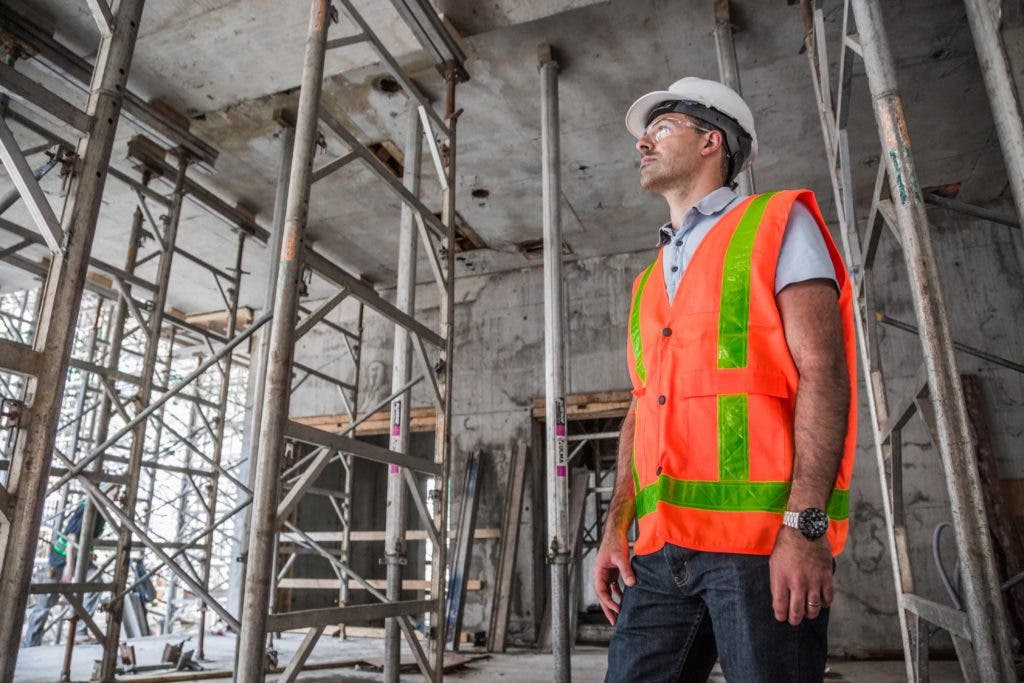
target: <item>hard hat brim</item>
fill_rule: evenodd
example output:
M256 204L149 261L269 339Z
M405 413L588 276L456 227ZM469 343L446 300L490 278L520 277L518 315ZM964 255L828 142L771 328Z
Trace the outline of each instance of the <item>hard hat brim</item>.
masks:
M667 90L650 92L642 96L631 105L626 114L625 123L627 129L637 140L644 135L648 116L656 106L667 100L679 100L680 96Z

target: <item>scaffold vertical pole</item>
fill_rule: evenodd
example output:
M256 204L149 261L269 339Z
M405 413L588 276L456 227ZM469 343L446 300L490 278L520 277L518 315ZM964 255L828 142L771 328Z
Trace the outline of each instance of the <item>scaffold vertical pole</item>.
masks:
M393 464L388 466L386 527L385 531L386 597L395 602L401 598L403 567L406 563L406 537L407 493L402 468ZM403 203L401 211L395 306L409 315L414 315L415 301L417 236L412 207ZM404 185L414 196L419 197L422 142L422 132L417 103L410 99L407 109L407 129L404 153ZM398 393L411 377L412 349L409 330L400 325L395 325L393 347L391 390ZM390 450L401 453L409 453L409 423L411 390L392 399L390 410ZM385 619L385 656L384 679L387 683L398 683L401 669L401 643L400 618Z
M981 72L985 85L1019 223L1024 226L1024 123L1022 119L1021 104L1016 93L1008 59L994 11L995 3L983 0L964 0L968 21L972 34ZM1014 237L1019 259L1024 266L1024 244L1019 234Z
M109 163L144 4L143 0L121 0L116 7L110 34L101 38L85 110L92 120L90 131L79 141L75 166L61 220L62 231L68 238L61 251L53 255L44 287L34 350L41 355L37 374L27 383L26 402L6 488L14 501L10 523L0 525L0 593L10 600L0 615L0 680L11 680L14 674L50 466L77 316Z
M209 483L208 504L206 508L206 526L212 526L216 518L217 501L219 496L220 469L226 433L227 412L230 389L230 381L234 354L227 354L222 361L221 381L217 401L217 419L213 446L211 479ZM234 338L237 328L237 319L246 233L239 231L231 287L228 293L230 302L227 311L226 339ZM208 592L212 564L214 533L209 533L204 540L201 584ZM205 637L207 610L206 601L201 601L196 651L197 658L201 660L205 659Z
M924 359L930 402L934 412L935 436L947 486L963 584L962 599L966 610L974 657L981 680L1011 680L1015 677L1007 628L984 503L973 440L957 366L923 198L921 194L901 99L898 92L894 63L885 31L881 6L878 0L852 0L851 5L856 22L866 74L880 137L898 233L907 270Z
M566 683L571 679L570 607L569 565L571 558L568 525L568 481L567 424L565 408L565 370L563 329L562 248L560 213L560 142L558 92L558 64L552 55L550 46L542 46L539 67L541 75L543 224L544 248L545 386L545 421L546 441L548 558L551 570L551 635L555 682Z
M276 118L279 124L280 161L275 191L274 210L267 252L270 263L264 293L264 309L272 307L277 285L278 271L276 260L280 256L295 135L294 121L288 116L282 114ZM250 491L253 491L258 456L259 438L262 415L266 375L270 346L270 330L266 327L258 333L250 366L250 382L252 400L246 428L247 451L244 455L244 479ZM238 533L238 552L233 565L231 584L237 587L237 599L230 602L235 614L241 613L248 553L248 532L251 520L251 507L246 507Z
M137 411L143 411L150 403L159 351L166 303L170 284L170 278L185 191L185 183L190 159L188 152L180 148L178 169L169 214L164 227L163 241L151 311L146 324L146 337L138 392ZM122 494L123 509L128 518L134 518L143 458L148 420L141 420L133 430L124 490ZM101 681L112 680L116 672L119 640L125 600L116 598L108 607L108 616L100 674ZM125 525L121 526L115 553L113 589L116 594L127 584L131 554L131 530Z
M292 369L294 328L298 307L305 234L326 47L326 40L332 9L328 0L312 0L299 98L285 222L270 334L270 346L257 460L253 465L255 472L249 542L248 564L242 610L236 675L239 683L256 683L263 680L265 667L265 648L276 536L280 468L288 410Z
M733 36L734 26L731 15L730 0L714 0L714 15L715 23L713 33L715 40L719 72L721 82L738 93L742 94L737 60ZM736 175L737 191L742 195L751 195L755 192L752 172L749 168Z

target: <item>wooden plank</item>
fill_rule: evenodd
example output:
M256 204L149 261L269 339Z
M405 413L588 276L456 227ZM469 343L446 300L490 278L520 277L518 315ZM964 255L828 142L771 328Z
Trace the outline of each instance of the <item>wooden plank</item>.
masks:
M506 640L512 590L523 504L526 473L526 445L520 440L511 451L510 473L502 525L502 540L491 608L491 615L487 650L493 652L504 652L506 648Z
M341 413L327 414L293 418L295 422L327 431L339 433L345 430L351 424L351 420L347 414ZM355 429L355 436L378 435L390 434L390 410L381 410L369 417ZM434 406L415 408L410 409L410 429L414 432L433 432L436 426L436 410Z
M282 578L278 584L278 588L285 589L320 590L340 590L341 582L335 578ZM402 590L419 591L430 591L430 582L426 580L410 579L403 579L402 584ZM386 588L386 579L366 579L372 588L383 590ZM480 591L483 586L482 580L468 580L466 588L470 591ZM365 590L364 586L354 579L349 579L348 584L349 590Z
M616 417L624 417L632 400L632 393L628 390L609 391L573 394L566 397L566 415L572 419L592 419ZM545 397L535 397L531 413L534 418L545 418Z

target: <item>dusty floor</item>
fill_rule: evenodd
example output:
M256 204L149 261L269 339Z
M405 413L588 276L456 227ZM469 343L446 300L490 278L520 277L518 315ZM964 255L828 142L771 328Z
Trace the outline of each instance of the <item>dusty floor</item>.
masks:
M477 683L487 681L504 681L519 683L546 683L552 680L550 655L527 651L495 655L473 662L446 676L450 680ZM895 683L906 680L902 661L882 662L862 662L840 661L831 664L827 680L872 683ZM44 646L21 651L14 680L21 682L51 682L59 679L59 669L63 656L63 646ZM378 659L384 654L382 640L357 638L344 641L337 638L322 638L310 658L310 663L349 661L364 657ZM602 681L605 670L606 649L599 647L580 647L575 651L572 661L573 681ZM307 672L299 676L299 680L349 682L381 680L382 674L368 667L350 664L343 668ZM236 639L232 636L212 636L207 636L207 660L202 665L211 672L229 670ZM165 643L181 641L181 636L137 639L132 641L139 666L159 662ZM100 654L99 645L78 645L75 650L72 671L72 681L87 681L91 674L93 662ZM940 683L962 680L956 662L932 662L930 680ZM282 664L286 663L301 640L301 634L289 633L275 643ZM412 682L423 679L412 669L400 679ZM126 676L120 680L141 682L150 676ZM191 680L229 680L224 676L195 678ZM715 672L711 681L722 681L721 673ZM466 650L464 654L474 654L475 650ZM269 676L268 681L276 680L277 676Z

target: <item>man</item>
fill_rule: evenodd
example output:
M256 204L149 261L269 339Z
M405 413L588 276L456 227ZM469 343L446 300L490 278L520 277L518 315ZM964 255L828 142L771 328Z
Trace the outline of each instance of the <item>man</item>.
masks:
M43 583L73 583L79 540L81 534L85 507L84 501L77 506L62 531L52 543L48 561L48 571ZM41 645L46 624L50 611L59 601L60 593L37 594L36 601L28 620L26 631L22 643L22 647L33 647ZM88 613L93 614L100 598L99 593L87 593L83 599L83 605ZM105 526L104 517L98 512L93 519L92 538L97 538L103 533ZM76 629L76 637L83 640L89 636L84 620L79 620ZM119 490L118 484L111 484L105 491L105 495L112 501L116 500ZM93 568L91 561L88 565Z
M609 649L608 681L705 681L718 658L729 681L822 681L826 666L828 609L833 597L833 557L842 550L847 530L848 491L855 446L855 361L850 282L810 191L789 191L739 198L730 187L737 174L749 166L759 151L751 111L738 94L718 82L686 77L665 90L646 94L632 105L625 121L640 153L640 185L667 200L671 222L661 228L659 256L634 282L627 346L634 399L622 426L615 488L594 572L595 588L606 616L616 627ZM635 516L639 529L630 562L627 534Z

